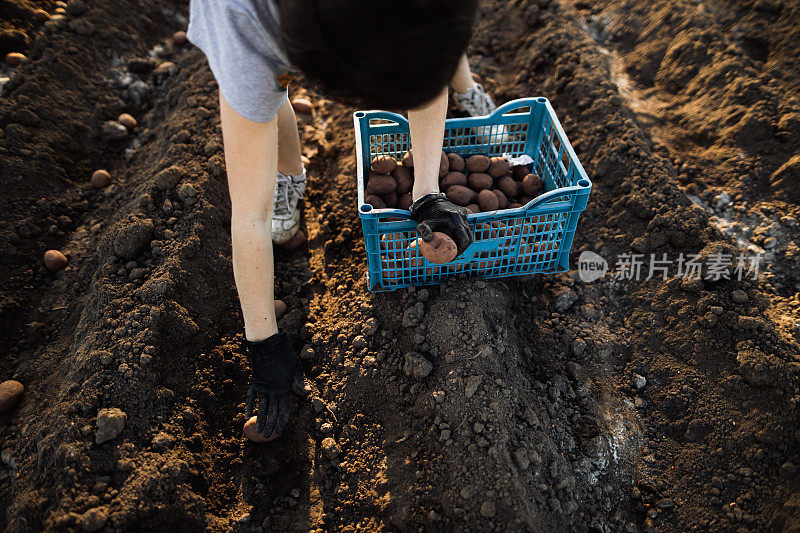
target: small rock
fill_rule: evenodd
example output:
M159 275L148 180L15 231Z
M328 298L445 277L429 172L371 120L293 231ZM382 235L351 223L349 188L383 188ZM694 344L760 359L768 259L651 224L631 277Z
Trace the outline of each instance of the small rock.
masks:
M364 335L368 336L372 336L377 332L378 326L377 320L373 317L366 320L363 330Z
M305 345L301 350L299 357L302 359L313 359L315 356L315 352L313 348L309 345Z
M77 521L77 524L82 531L93 532L101 530L106 524L108 517L106 510L103 508L95 508L87 511L80 516Z
M749 302L749 298L746 292L742 290L738 289L732 292L732 299L734 303L739 304L746 304Z
M136 80L127 87L129 97L132 103L138 108L143 104L150 91L150 86L145 82L141 80Z
M647 382L646 378L643 376L638 374L634 374L633 376L632 383L634 387L636 390L640 390L646 386Z
M479 376L470 376L467 380L465 388L465 397L470 398L474 395L480 385L482 380L482 376L478 375Z
M108 141L118 141L127 137L128 133L128 129L122 124L114 120L110 120L103 123L101 131L103 138Z
M353 347L355 350L359 350L363 349L367 347L367 342L365 337L361 335L357 336L356 336L353 342Z
M405 354L405 360L404 371L407 376L413 376L415 379L420 380L428 376L431 372L433 367L430 361L429 361L420 354L413 352L409 352Z
M492 518L495 516L496 508L494 503L490 501L484 501L480 508L480 513L482 517L488 518Z
M328 437L322 440L321 446L322 452L326 458L330 460L334 459L340 455L341 449L339 445L334 438Z
M97 425L96 442L99 444L116 438L123 430L127 420L127 414L118 408L106 408L99 411L97 419Z
M583 354L587 346L584 340L580 338L576 338L572 343L571 348L572 352L575 356L579 356Z
M175 438L168 434L162 431L153 437L152 444L153 448L159 451L167 450L174 444Z
M19 382L15 380L8 380L0 383L0 413L4 413L9 411L15 407L21 400L24 393L24 386Z
M564 287L559 293L556 298L555 304L555 308L557 312L562 313L571 308L577 301L578 297L574 290L568 287Z

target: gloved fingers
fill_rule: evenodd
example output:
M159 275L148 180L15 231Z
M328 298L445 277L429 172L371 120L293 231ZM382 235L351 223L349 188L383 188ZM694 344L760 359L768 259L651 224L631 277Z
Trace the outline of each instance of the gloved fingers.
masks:
M252 386L249 388L248 395L246 405L246 409L245 414L248 419L252 416L254 403L256 392Z
M288 393L281 396L279 400L278 419L276 430L277 434L282 434L287 424L289 416L290 408L290 396Z
M429 221L425 221L418 224L417 229L418 236L425 242L430 242L433 237L433 230Z
M302 367L298 363L293 377L292 390L295 394L304 398L308 396L311 392L311 387L303 371Z
M457 247L457 256L460 255L472 244L473 240L472 233L468 226L464 225L459 225L454 229L452 237Z
M273 433L277 424L279 401L280 397L284 395L277 392L271 391L269 394L269 407L266 427L264 430L265 437L270 437Z
M257 422L256 427L257 433L261 433L264 428L266 421L267 401L267 397L265 393L261 392L259 395L259 406L257 416Z

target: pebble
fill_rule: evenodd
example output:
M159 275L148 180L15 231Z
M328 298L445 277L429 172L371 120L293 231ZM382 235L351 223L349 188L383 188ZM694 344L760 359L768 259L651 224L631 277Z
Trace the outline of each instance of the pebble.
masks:
M575 356L579 356L583 354L587 346L585 341L580 338L576 338L572 343L571 348L572 352Z
M305 345L301 350L299 356L302 359L313 359L315 356L315 352L313 348L309 345Z
M359 350L363 349L367 347L367 342L365 337L361 335L357 336L356 336L353 342L353 347L355 350Z
M99 169L94 172L91 177L91 183L94 188L98 189L103 188L107 186L111 183L111 176L107 171L103 169Z
M433 368L432 363L421 355L415 352L409 352L405 354L404 374L408 376L412 376L418 380L422 380L430 374Z
M129 97L131 101L137 108L141 106L150 90L150 86L145 82L141 80L136 80L127 87Z
M480 508L480 513L482 517L488 518L492 518L495 516L496 508L494 503L490 501L484 501Z
M118 408L106 408L99 411L97 419L97 425L96 442L99 444L116 438L123 430L127 420L127 414Z
M328 437L323 439L321 445L322 452L327 459L331 460L337 458L341 452L341 448L334 438Z
M646 386L647 382L646 378L643 376L638 374L634 374L633 376L632 383L634 387L636 390L640 390Z
M61 270L67 266L68 261L65 255L61 252L57 250L47 250L44 255L43 260L46 268L52 272L55 272Z
M312 103L309 100L301 98L296 98L292 100L291 104L295 112L302 115L309 115L313 114L314 110Z
M0 383L0 413L4 413L9 411L15 407L21 400L24 393L24 386L19 382L15 380L8 380Z
M12 67L16 67L18 66L27 60L27 57L21 53L12 52L5 55L5 60L8 65Z
M372 336L377 332L378 328L378 324L376 318L370 318L365 322L363 331L364 335L368 336Z
M557 312L562 313L569 309L577 302L578 298L577 294L571 289L565 286L560 292L557 296L555 303L555 308Z
M479 376L472 376L468 378L465 388L465 394L466 398L471 398L476 392L482 381L482 376L478 375Z
M135 118L131 115L127 113L123 113L117 118L117 122L121 124L128 130L132 130L136 128L137 122Z
M188 41L187 35L185 31L178 31L173 34L173 42L178 45L183 45L187 43Z
M126 138L128 134L128 129L118 121L110 120L104 122L102 126L101 131L103 138L108 141L117 141Z

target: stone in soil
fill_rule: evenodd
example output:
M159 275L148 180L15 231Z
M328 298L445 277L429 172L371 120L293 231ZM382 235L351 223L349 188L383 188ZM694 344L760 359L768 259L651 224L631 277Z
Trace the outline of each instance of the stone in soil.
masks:
M96 442L100 444L113 439L120 435L124 428L127 420L127 414L118 408L106 408L100 410L97 417L97 423Z

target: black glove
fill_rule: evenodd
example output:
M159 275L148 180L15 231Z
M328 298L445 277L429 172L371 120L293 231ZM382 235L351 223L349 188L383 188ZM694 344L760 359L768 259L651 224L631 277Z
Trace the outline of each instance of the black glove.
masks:
M411 206L411 219L418 222L417 232L424 242L431 242L433 232L442 232L449 236L455 243L457 247L457 256L462 254L473 242L472 233L467 223L468 210L464 207L457 206L448 200L444 193L432 193L417 199Z
M282 433L288 421L290 405L290 390L294 389L297 394L306 395L309 388L301 366L284 333L279 332L268 338L254 342L244 340L244 346L252 372L252 377L246 405L246 415L248 419L252 416L256 394L259 398L256 426L257 432L269 437L275 431Z

